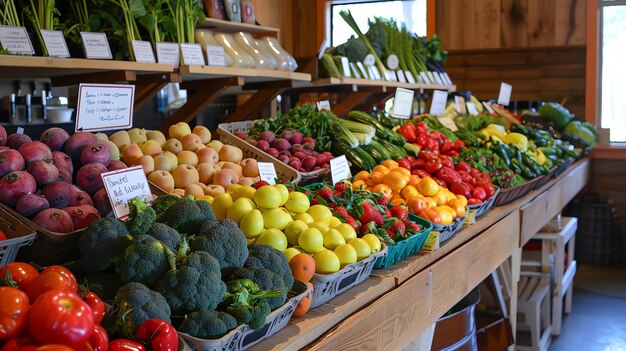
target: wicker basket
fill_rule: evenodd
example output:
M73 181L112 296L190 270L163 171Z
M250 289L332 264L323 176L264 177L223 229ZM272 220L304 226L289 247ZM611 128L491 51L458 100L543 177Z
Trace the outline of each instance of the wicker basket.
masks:
M474 211L474 218L478 218L479 217L488 211L495 203L495 201L500 191L500 187L495 187L496 189L495 193L490 197L484 201L480 204L472 205L468 205L468 210Z
M8 212L1 208L0 209L0 228L7 238L7 240L0 240L0 267L5 265L14 261L20 248L32 244L36 236L35 232Z
M410 220L415 223L419 224L423 228L421 231L406 239L398 242L392 245L387 245L387 253L376 260L374 267L377 269L386 268L421 250L425 242L433 227L432 223L416 216L411 216Z
M537 182L541 181L543 177L537 177L531 180L530 180L511 188L501 190L496 198L494 206L501 206L509 203L524 196L534 189L536 188Z
M451 224L445 225L437 224L433 224L433 229L431 230L439 233L439 243L442 244L450 239L463 227L464 221L467 216L467 212L464 216L456 218Z
M276 167L276 171L281 180L291 180L292 183L297 184L301 182L306 184L322 180L328 173L330 169L322 169L310 172L300 172L265 152L260 150L237 136L233 133L238 132L248 133L256 121L241 121L243 122L223 123L218 125L217 132L220 136L220 140L225 143L239 147L243 152L244 156L254 158L259 161L268 162L272 162Z

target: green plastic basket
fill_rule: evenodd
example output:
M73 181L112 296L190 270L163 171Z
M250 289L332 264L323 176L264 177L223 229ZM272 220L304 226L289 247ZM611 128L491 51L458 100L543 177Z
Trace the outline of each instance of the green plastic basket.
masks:
M420 225L423 229L409 238L392 245L387 245L387 254L378 258L373 268L379 269L386 268L421 250L425 242L433 227L432 223L426 220L412 214L409 214L409 220Z

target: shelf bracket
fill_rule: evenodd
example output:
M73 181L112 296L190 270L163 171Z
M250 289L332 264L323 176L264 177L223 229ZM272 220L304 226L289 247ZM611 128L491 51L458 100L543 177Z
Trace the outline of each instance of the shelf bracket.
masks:
M75 85L86 82L97 83L110 83L127 84L137 80L136 72L128 70L121 70L115 71L98 72L75 75L54 77L51 78L51 86L68 86Z
M290 80L286 80L284 81L279 81L263 83L257 83L247 84L244 86L244 90L257 90L249 99L240 106L230 115L224 120L224 123L230 123L249 119L264 106L271 101L284 90L293 86L294 82Z
M169 73L142 75L138 76L136 84L134 110L137 111L153 98L162 89L169 83L174 82L180 82L180 75L177 73L171 72Z
M371 99L372 95L383 93L387 92L386 91L385 87L371 87L359 86L357 91L348 94L345 99L344 99L333 107L332 111L335 115L340 116L347 114L349 111L353 110L355 106L365 103Z
M189 82L183 84L182 88L194 91L187 99L187 102L163 122L160 129L165 132L170 126L179 122L188 122L194 118L200 113L212 102L220 96L224 92L233 86L243 86L245 80L241 77L230 77L228 78L223 78Z

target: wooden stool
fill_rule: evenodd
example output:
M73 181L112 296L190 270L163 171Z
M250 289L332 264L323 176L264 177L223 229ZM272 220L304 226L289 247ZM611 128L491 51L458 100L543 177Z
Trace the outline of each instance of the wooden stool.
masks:
M563 311L567 314L571 313L573 286L573 280L576 273L577 264L574 259L575 243L575 235L577 228L577 218L571 217L562 217L562 229L558 232L539 232L532 238L542 240L542 261L546 260L546 256L552 254L554 257L554 280L551 282L553 290L552 301L552 335L560 335ZM565 304L562 303L565 296Z
M517 350L542 351L547 351L551 341L550 306L549 291L550 283L548 274L532 272L521 272L519 283L518 282L517 321L516 346Z

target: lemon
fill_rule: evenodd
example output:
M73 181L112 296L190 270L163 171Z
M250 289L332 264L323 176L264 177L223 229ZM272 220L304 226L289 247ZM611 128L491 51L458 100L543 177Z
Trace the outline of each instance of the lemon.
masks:
M356 238L349 241L348 240L348 244L354 247L357 253L357 258L359 261L368 257L371 253L371 249L368 243L368 242L361 238Z
M290 212L297 213L303 213L307 212L310 208L310 202L308 197L303 193L294 191L294 192L289 193L288 199L284 205Z
M205 201L211 204L213 203L214 199L212 196L206 195L202 195L204 196L197 197L196 200L201 201Z
M280 192L281 196L281 201L279 206L283 206L287 201L289 196L289 192L287 188L284 184L275 184L274 187L275 188Z
M284 230L284 232L288 240L289 244L294 246L298 245L298 238L300 234L309 228L307 224L301 220L295 220L289 223L288 223Z
M283 232L277 229L271 228L270 229L266 229L257 237L255 242L256 244L267 245L271 246L278 250L282 252L282 251L286 250L287 246L287 239Z
M322 233L318 229L314 228L309 228L303 232L299 236L298 241L298 245L308 253L314 254L324 249L323 243L324 239Z
M307 213L299 213L293 216L292 216L294 220L301 220L307 224L308 225L314 223L313 217Z
M254 199L254 195L256 191L257 190L250 186L242 186L237 188L237 189L233 191L232 196L233 200L237 201L236 200L241 197L244 197L248 198L252 200Z
M241 219L239 226L245 236L249 239L258 237L264 229L264 223L262 213L257 209L256 209L244 215Z
M329 226L330 228L334 228L343 223L341 221L338 217L332 216L330 220Z
M233 205L233 199L229 193L223 193L216 196L212 204L213 209L217 219L222 219L226 218L227 212L229 208Z
M329 230L329 228L328 224L321 222L315 222L310 224L309 223L309 227L317 228L322 234Z
M381 243L379 239L376 235L370 233L363 236L362 239L366 241L370 247L371 251L371 253L375 253L380 251L381 249Z
M281 201L281 194L278 189L272 186L264 186L256 190L254 194L254 200L257 205L262 208L270 209L279 208Z
M232 184L228 187L227 192L232 194L233 193L239 188L243 186L242 185L235 183L233 184Z
M353 246L347 244L343 244L338 246L334 249L334 253L338 256L340 263L341 267L351 264L356 263L358 258L357 253Z
M301 253L297 248L291 247L283 251L283 252L286 257L288 262L295 256Z
M274 208L266 211L262 213L263 220L265 228L272 228L276 229L281 230L285 229L288 224L292 221L292 219L288 212L281 208Z
M320 222L324 223L329 224L332 216L332 212L331 211L327 206L321 205L317 205L311 206L306 212L312 216L315 222Z
M329 229L323 234L324 240L324 246L329 249L333 250L340 245L345 244L346 242L340 232L335 229Z
M337 272L341 266L340 261L337 255L332 251L327 249L323 249L315 254L313 257L315 262L316 268L316 273L325 274L329 274Z
M355 229L347 223L343 223L334 228L334 229L338 230L342 235L345 240L348 241L357 237Z
M238 198L229 208L227 212L226 218L231 219L239 225L240 222L243 217L254 209L253 203L250 199L244 198Z

